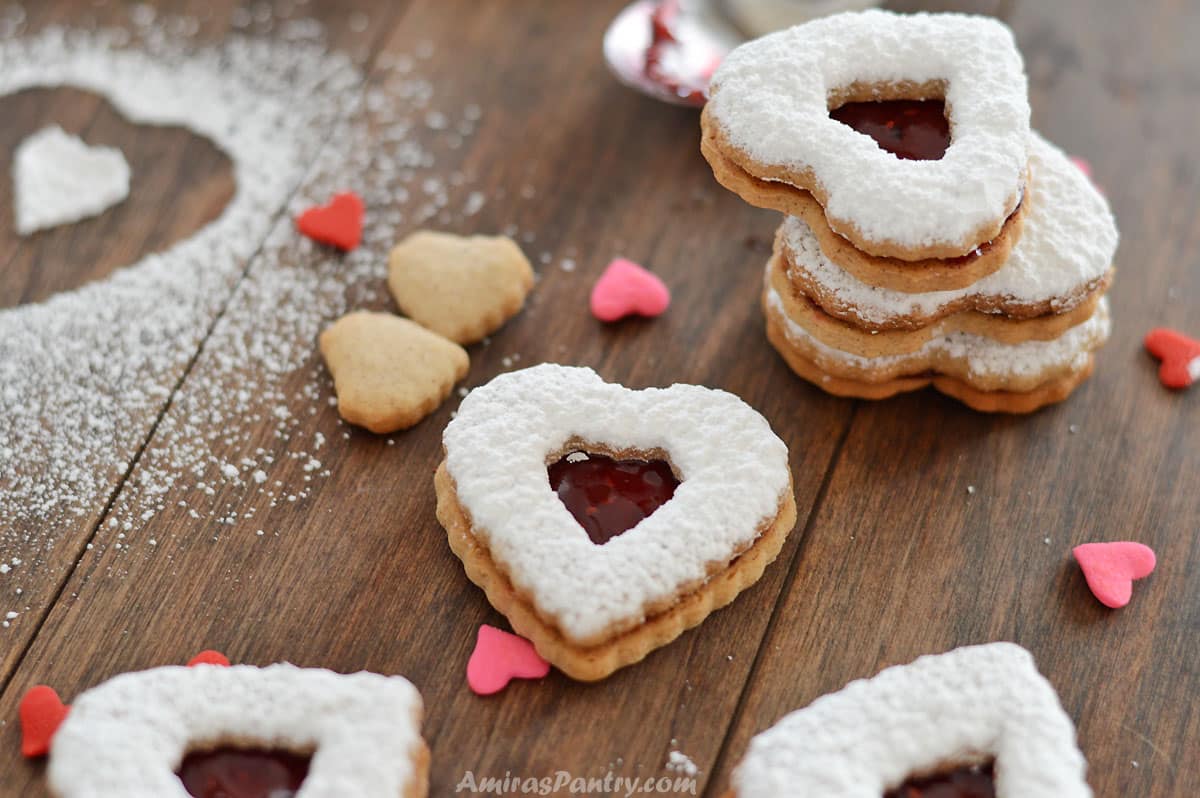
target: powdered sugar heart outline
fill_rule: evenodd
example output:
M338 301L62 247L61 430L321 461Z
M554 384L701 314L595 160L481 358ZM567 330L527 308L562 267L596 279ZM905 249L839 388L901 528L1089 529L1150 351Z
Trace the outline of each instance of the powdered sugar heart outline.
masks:
M327 54L321 44L262 42L233 36L217 46L185 49L165 37L123 50L129 33L117 30L86 32L52 28L24 39L0 39L0 96L35 87L69 86L101 95L133 125L180 125L209 140L232 160L237 192L217 219L166 251L150 254L100 280L52 296L44 302L0 310L0 459L19 464L38 478L14 482L0 499L0 513L9 519L41 522L61 511L61 503L44 499L46 484L84 507L106 488L102 469L77 469L79 431L86 431L96 451L126 452L147 430L140 422L162 403L254 254L271 233L325 140L320 134L359 101L335 102L344 85L360 78L347 57ZM68 401L76 381L62 364L76 363L90 372L86 400ZM58 396L49 408L42 396Z

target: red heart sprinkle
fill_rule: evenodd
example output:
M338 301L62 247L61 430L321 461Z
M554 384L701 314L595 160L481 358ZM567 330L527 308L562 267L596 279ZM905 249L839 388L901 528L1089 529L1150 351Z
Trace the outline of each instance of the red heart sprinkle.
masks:
M1164 386L1175 389L1187 388L1200 379L1200 342L1171 329L1158 328L1151 331L1145 338L1145 346L1151 354L1162 361L1158 377Z
M596 318L602 321L611 322L632 314L654 317L665 311L670 304L670 292L661 279L641 266L626 259L615 259L608 266L593 288L590 300L591 311Z
M478 695L489 695L499 692L514 678L536 679L548 675L550 664L538 654L531 643L526 639L485 624L479 628L476 645L467 666L467 677L470 688Z
M59 696L53 688L43 685L39 685L30 689L21 700L18 711L22 730L21 754L28 759L44 756L49 752L53 736L69 712L69 706L64 705Z
M358 247L361 241L364 211L364 203L358 195L352 192L336 194L327 205L311 208L303 212L297 219L297 226L301 233L318 242L334 246L344 251L350 251Z
M201 652L194 657L187 663L188 667L193 667L199 665L209 665L225 667L230 667L230 662L226 656L219 652L212 650L206 650Z
M1128 604L1131 598L1133 581L1149 575L1156 567L1156 556L1152 549L1140 543L1133 542L1084 543L1073 549L1073 553L1082 570L1090 590L1103 605L1112 608L1119 608Z

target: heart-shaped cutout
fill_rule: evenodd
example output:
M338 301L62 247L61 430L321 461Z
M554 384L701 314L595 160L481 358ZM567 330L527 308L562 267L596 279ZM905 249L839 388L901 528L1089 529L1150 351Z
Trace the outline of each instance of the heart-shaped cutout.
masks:
M388 284L391 293L401 311L423 326L463 345L478 341L495 331L520 310L534 282L534 272L528 260L515 242L504 236L460 236L430 231L419 231L407 237L393 249L389 257Z
M540 679L549 673L550 665L537 652L532 644L527 640L484 623L478 630L476 644L468 663L467 670L468 683L472 691L479 695L489 695L499 692L514 678L527 679Z
M670 291L660 278L634 262L619 258L610 263L594 286L590 298L591 311L597 319L607 322L615 321L630 315L654 317L664 312L670 304Z
M908 259L961 257L996 237L1024 195L1030 112L1024 67L1010 30L995 19L959 14L903 14L874 10L829 16L748 42L730 52L714 75L702 119L702 148L718 179L748 202L791 213L793 193L811 193L824 208L830 228L870 255ZM905 160L829 114L831 109L878 101L944 101L949 119L950 145L937 160ZM968 185L971 200L962 199Z
M301 233L317 242L333 246L343 251L351 251L357 248L361 242L365 207L361 198L353 192L344 192L335 195L326 205L310 208L301 213L297 219L297 226Z
M509 618L516 633L531 640L540 654L573 678L596 679L639 659L694 625L760 577L794 524L794 506L786 448L759 414L731 393L690 385L634 390L604 382L590 369L545 364L501 375L465 397L443 435L446 458L437 475L438 516L470 577L485 589L494 606ZM573 451L603 454L616 460L666 461L679 482L671 498L625 532L598 546L551 487L548 468Z
M187 793L195 798L295 798L309 774L312 756L284 750L230 747L222 747L190 752L183 758L177 774Z
M190 667L205 665L223 667L230 667L231 664L228 658L220 652L213 650L205 650L193 657L187 664Z
M49 751L54 735L70 711L70 707L65 706L54 689L44 685L39 685L30 689L21 700L18 710L22 733L21 753L24 757L34 758L46 755Z
M1174 330L1163 328L1158 328L1150 332L1145 339L1145 347L1152 355L1160 360L1159 379L1164 386L1174 389L1185 389L1200 380L1200 342Z
M622 459L576 451L568 453L548 467L550 486L593 542L601 545L634 527L671 499L679 483L668 462L660 459Z
M55 125L43 129L18 145L14 158L14 188L18 232L22 235L95 216L124 200L129 195L130 167L120 149L89 145Z
M1147 577L1156 568L1156 555L1151 548L1141 543L1123 541L1115 542L1082 544L1073 548L1073 554L1083 573L1090 590L1101 603L1110 608L1125 607L1131 599L1133 581Z

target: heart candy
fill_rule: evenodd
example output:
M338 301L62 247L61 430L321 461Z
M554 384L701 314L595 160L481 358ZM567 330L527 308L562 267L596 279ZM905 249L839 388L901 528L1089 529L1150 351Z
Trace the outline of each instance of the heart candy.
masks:
M188 667L193 667L199 665L207 665L223 667L230 667L231 663L227 657L221 653L213 650L206 650L201 652L194 657L187 663Z
M478 629L476 644L468 663L467 670L468 683L472 691L479 695L489 695L499 692L514 678L533 679L542 678L549 673L550 665L536 651L532 644L526 639L485 624Z
M1200 379L1200 342L1174 330L1163 328L1158 328L1151 331L1145 338L1145 346L1151 354L1162 361L1159 371L1159 378L1164 386L1174 389L1181 389L1189 387Z
M1074 556L1084 574L1089 588L1100 602L1109 608L1119 608L1128 604L1131 598L1133 581L1148 576L1156 567L1156 557L1154 551L1144 544L1133 542L1084 543L1072 549Z
M619 258L611 262L593 288L590 299L591 311L597 319L607 322L615 321L629 315L655 317L664 312L670 304L670 292L660 278L632 261Z
M53 688L43 685L39 685L30 689L21 700L18 711L22 732L21 754L27 758L34 758L46 755L49 751L54 735L68 714L70 707L63 704L57 692Z
M354 192L346 192L335 195L328 204L308 209L297 218L297 226L301 233L317 242L333 246L343 251L351 251L358 247L361 241L364 211L363 200Z

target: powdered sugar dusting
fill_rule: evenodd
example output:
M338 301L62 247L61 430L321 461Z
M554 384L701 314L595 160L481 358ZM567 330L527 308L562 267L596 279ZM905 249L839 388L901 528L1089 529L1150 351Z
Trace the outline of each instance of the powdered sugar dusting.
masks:
M331 473L318 452L330 431L299 433L303 420L320 412L336 418L325 398L329 387L312 342L323 325L349 308L381 298L386 254L402 226L424 218L450 219L470 193L470 176L438 165L434 152L453 149L476 131L479 107L434 109L432 84L417 73L413 57L390 53L377 59L370 88L360 92L362 77L348 56L328 53L319 23L289 19L271 39L234 36L218 47L196 48L158 33L132 47L126 31L79 32L52 29L30 39L0 39L0 93L35 85L73 84L101 93L135 122L180 124L213 140L233 161L238 191L218 221L167 252L151 255L103 280L42 303L0 312L0 514L8 523L0 535L0 559L19 553L43 567L65 559L51 556L67 532L102 505L169 398L172 402L88 549L90 559L109 551L171 557L181 543L156 519L168 512L183 519L181 536L220 537L230 530L255 536L271 507L305 501L311 494L311 482ZM343 257L294 233L291 216L351 186L368 204L362 247ZM418 138L414 133L436 109L451 121L447 130ZM180 391L174 390L203 340L205 346ZM270 15L242 20L247 28L270 28ZM285 482L279 469L298 461L297 476ZM259 497L247 510L246 495Z

